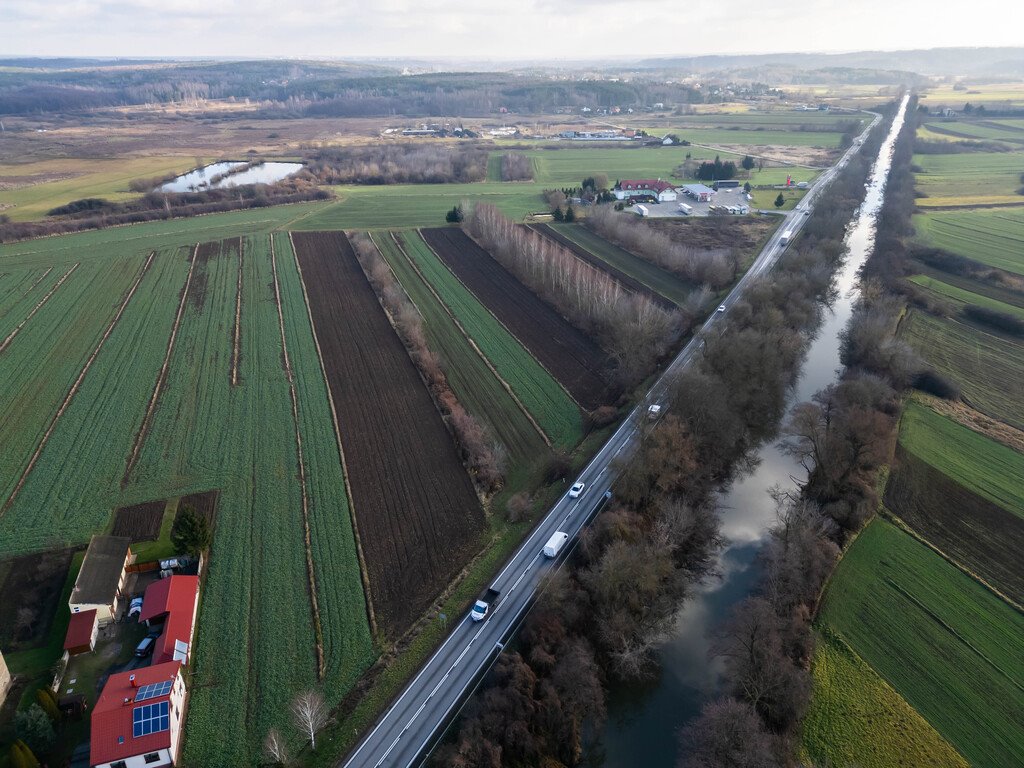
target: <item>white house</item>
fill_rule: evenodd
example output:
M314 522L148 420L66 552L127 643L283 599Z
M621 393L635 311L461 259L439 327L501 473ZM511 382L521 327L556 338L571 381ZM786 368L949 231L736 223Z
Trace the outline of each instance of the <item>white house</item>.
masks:
M91 718L90 765L94 768L161 768L175 765L180 757L181 739L187 695L179 661L173 661L112 675L108 680L93 710Z
M620 200L636 197L650 197L662 202L672 202L677 200L678 194L674 186L660 179L642 179L638 180L623 180L618 183L613 190L615 197Z

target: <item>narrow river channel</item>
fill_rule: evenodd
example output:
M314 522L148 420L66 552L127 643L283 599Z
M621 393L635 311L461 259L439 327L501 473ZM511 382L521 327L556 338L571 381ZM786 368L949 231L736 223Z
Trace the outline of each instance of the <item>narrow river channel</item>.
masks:
M756 470L737 479L721 497L722 532L729 542L719 557L720 578L713 579L688 601L677 620L673 636L659 648L660 674L656 680L641 686L621 686L611 691L607 723L594 762L607 768L674 768L678 755L678 730L698 714L702 705L719 693L722 669L708 658L712 630L729 614L731 607L749 595L757 579L755 560L767 528L774 520L775 506L768 492L773 486L792 490L806 478L803 469L772 440L760 448ZM787 410L834 381L839 369L839 338L849 319L857 297L859 271L873 249L876 215L882 204L895 141L902 126L909 97L904 98L872 169L864 202L853 219L845 240L847 256L836 278L837 296L823 312L823 321L806 354L799 378L788 397Z

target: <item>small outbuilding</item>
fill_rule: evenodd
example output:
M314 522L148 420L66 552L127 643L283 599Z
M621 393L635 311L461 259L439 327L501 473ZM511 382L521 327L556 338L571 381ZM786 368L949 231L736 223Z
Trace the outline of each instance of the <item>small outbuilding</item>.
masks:
M99 626L114 621L121 599L126 595L127 569L133 559L130 547L131 538L125 537L94 535L91 540L69 601L69 605L72 615L95 609Z
M71 656L94 651L98 633L98 613L95 608L71 614L63 649Z

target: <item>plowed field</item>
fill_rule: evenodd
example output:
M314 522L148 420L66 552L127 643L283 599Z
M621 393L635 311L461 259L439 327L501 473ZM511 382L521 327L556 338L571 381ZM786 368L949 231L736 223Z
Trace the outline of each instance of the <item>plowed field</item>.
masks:
M484 518L469 477L458 458L455 445L405 349L380 306L343 232L294 233L294 241L330 392L333 399L378 626L394 636L407 627L459 571L478 548Z
M423 237L440 258L497 318L569 392L584 407L592 409L606 402L608 398L607 385L603 378L608 368L608 359L597 343L573 326L490 256L459 228L422 229Z

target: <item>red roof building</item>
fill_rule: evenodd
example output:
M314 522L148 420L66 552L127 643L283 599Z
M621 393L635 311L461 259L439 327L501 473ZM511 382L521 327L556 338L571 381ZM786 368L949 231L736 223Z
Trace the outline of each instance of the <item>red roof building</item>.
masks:
M652 197L660 201L673 201L677 199L677 192L675 186L660 179L641 179L639 180L622 180L615 187L614 194L620 200L632 197Z
M186 693L179 662L173 661L110 676L93 710L91 718L90 763L94 768L126 768L137 765L158 768L175 765L179 757Z
M152 626L162 622L164 630L156 642L153 660L154 664L175 660L188 664L195 624L198 601L199 578L195 576L173 575L149 585L145 593L139 621L148 623Z
M65 640L64 649L71 655L76 655L94 650L98 632L98 613L96 609L71 614Z

